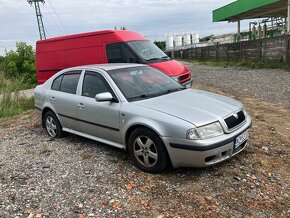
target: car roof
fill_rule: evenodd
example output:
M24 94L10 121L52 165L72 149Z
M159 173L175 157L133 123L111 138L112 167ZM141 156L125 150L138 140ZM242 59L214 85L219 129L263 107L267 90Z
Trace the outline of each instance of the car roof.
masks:
M147 65L141 64L123 63L112 63L110 64L102 64L84 65L70 68L64 69L67 70L74 70L76 69L81 70L79 69L86 70L97 70L101 69L106 71L111 70L126 68L132 67L149 66Z

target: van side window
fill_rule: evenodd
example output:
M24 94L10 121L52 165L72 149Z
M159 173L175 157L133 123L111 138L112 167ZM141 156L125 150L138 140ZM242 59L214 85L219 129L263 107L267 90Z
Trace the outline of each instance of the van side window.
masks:
M85 77L84 75L83 85L82 96L91 97L91 98L95 98L96 95L105 92L111 92L109 86L105 80L101 75L94 72L86 72Z
M139 63L137 56L131 51L125 43L114 43L116 44L111 44L107 45L107 54L108 62L111 63Z
M122 63L121 48L121 44L119 43L115 44L111 44L107 46L107 54L108 62L111 63Z
M59 91L60 86L63 76L62 74L61 76L57 77L53 82L51 88L52 90Z
M63 76L59 91L64 92L72 94L76 94L77 87L79 79L81 72L82 71L76 71L74 72L65 73Z

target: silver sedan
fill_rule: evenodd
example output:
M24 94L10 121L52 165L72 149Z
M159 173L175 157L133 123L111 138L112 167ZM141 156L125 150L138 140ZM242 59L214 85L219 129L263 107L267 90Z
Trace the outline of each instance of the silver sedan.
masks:
M53 76L43 84L36 87L35 92L35 106L41 116L43 125L49 136L54 138L63 136L63 131L78 135L110 145L128 151L133 163L140 169L146 172L155 173L160 172L170 165L174 167L203 167L212 165L226 160L240 152L245 148L249 137L249 130L252 120L241 103L231 98L204 91L184 88L176 81L157 70L145 65L129 64L102 65L82 66L63 70Z

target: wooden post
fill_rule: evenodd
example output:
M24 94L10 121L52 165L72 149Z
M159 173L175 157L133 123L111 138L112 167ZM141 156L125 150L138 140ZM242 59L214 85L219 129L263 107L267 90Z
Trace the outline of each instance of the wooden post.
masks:
M285 61L288 65L289 63L289 51L290 37L288 36L285 37L286 42L286 46L285 51L286 52L285 55Z
M171 51L171 58L174 59L174 51Z
M215 61L218 61L218 44L216 44L215 49Z
M259 61L262 61L262 51L263 43L263 39L260 39L259 48Z
M207 46L207 60L209 60L209 46Z
M226 60L229 61L229 53L228 55L229 51L229 45L227 43L227 47L225 48L227 48L226 53Z
M237 43L239 43L239 61L243 60L242 59L242 44L243 42L242 41Z
M287 10L288 8L288 13L286 14L288 14L287 18L288 16L287 21L287 33L290 34L290 0L288 0L288 5Z

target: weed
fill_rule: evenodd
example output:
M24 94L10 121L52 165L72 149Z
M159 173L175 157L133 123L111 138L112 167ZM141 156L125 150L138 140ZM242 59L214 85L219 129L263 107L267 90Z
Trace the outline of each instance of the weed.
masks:
M10 117L21 113L34 107L34 98L27 98L23 95L20 92L20 90L27 87L23 81L19 79L8 79L5 77L3 72L0 72L0 118Z
M13 93L9 91L6 91L0 95L0 118L4 118L14 116L22 113L23 112L33 108L34 106L34 99L33 97L29 98L27 98L19 93L18 91Z
M24 149L24 153L30 155L34 154L34 152L32 148L31 147L27 147Z
M52 150L49 146L45 144L42 148L40 152L41 154L50 155L50 154L52 151Z
M80 154L80 155L83 160L89 159L95 156L94 155L94 154L90 152L86 151L85 151Z

